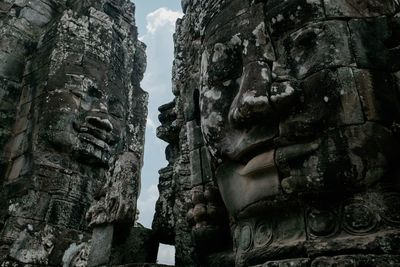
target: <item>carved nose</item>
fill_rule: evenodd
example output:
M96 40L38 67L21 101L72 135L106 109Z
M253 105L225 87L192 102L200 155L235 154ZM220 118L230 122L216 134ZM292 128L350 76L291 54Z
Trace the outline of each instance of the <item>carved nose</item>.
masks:
M272 73L269 66L266 62L256 61L247 64L244 68L239 90L231 106L230 111L229 118L232 124L240 124L248 122L251 120L258 119L265 116L271 109L269 98L269 93L272 81Z
M113 126L109 119L100 117L99 116L95 116L91 115L93 116L87 116L86 118L86 122L91 125L98 129L103 130L107 132L111 132L113 130Z

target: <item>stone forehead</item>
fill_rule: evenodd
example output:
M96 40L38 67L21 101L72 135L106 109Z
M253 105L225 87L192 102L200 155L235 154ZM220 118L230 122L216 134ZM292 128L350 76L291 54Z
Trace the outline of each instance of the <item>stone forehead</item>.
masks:
M203 25L206 40L215 33L221 36L228 35L232 31L243 32L264 22L271 34L280 35L284 33L293 31L306 24L315 21L319 21L325 18L322 2L318 1L298 0L291 0L283 1L271 0L267 1L247 0L244 1L236 0L228 2L221 1L218 5L214 5L213 9L201 14L204 16Z
M197 10L202 31L208 36L225 25L235 20L242 19L243 14L250 12L254 9L258 10L268 26L270 33L276 37L282 36L282 34L296 30L310 22L331 19L336 19L341 20L347 18L371 18L384 15L393 15L400 6L398 0L366 0L362 1L348 0L340 0L336 1L324 0L233 0L216 0L214 1L203 1L199 4L200 8ZM251 20L255 18L254 15Z
M261 23L265 21L263 12L263 8L261 4L253 5L249 5L247 1L239 2L241 1L235 1L209 19L207 26L205 28L205 38L206 42L210 43L214 41L218 41L222 40L226 38L230 39L233 35L240 34L243 38L247 35L251 35L251 32Z
M242 15L248 13L250 5L248 0L241 1L239 0L233 1L216 1L210 8L204 9L204 17L203 26L207 36L224 26L228 24L232 21L236 21L242 19Z

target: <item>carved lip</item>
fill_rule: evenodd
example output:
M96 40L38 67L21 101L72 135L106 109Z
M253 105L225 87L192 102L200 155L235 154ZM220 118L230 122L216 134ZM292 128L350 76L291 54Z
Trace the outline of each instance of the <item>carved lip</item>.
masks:
M275 127L269 127L267 122L266 124L260 127L253 127L244 131L243 129L239 130L230 131L225 138L221 153L226 156L233 161L239 162L244 165L245 165L251 160L255 157L266 152L274 149L275 147L274 140L277 136L278 133Z
M105 151L109 151L110 149L109 145L104 141L90 134L86 133L81 133L77 136L83 141L85 141L90 143L96 146L102 150Z
M91 143L103 149L109 150L110 148L109 146L114 144L115 143L115 139L112 135L112 134L105 131L92 126L85 123L82 124L74 123L74 128L79 134L80 139L82 139Z
M276 166L274 158L275 154L275 150L270 150L263 153L259 154L254 157L249 161L247 163L239 172L240 175L245 176L254 174L259 172L264 171L275 168Z
M240 140L232 145L231 146L230 150L225 152L225 153L231 160L240 162L244 164L244 165L258 155L263 154L267 151L273 150L274 147L272 139L273 138L268 137L260 139L253 143L246 143L246 139Z

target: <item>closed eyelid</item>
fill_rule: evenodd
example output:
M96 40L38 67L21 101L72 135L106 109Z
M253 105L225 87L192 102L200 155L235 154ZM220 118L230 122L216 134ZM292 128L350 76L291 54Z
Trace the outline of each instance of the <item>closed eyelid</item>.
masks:
M308 45L309 43L310 42L315 39L319 37L317 36L321 36L324 31L323 29L318 29L310 28L298 33L293 39L296 44L303 45Z
M70 92L74 95L80 98L82 98L87 95L87 92L81 90L75 89L71 89Z
M117 105L113 104L115 105L109 105L109 113L114 116L120 118L122 118L124 115L124 109L122 105L118 104Z

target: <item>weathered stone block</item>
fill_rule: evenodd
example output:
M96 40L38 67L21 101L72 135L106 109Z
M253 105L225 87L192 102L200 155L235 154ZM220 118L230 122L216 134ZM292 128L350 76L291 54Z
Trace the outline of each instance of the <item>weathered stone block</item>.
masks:
M311 267L322 267L345 266L352 267L373 266L383 266L392 267L400 265L400 257L396 255L386 255L382 256L376 255L342 255L344 256L326 257L319 257L312 261Z
M2 12L6 12L9 11L12 6L12 5L11 3L1 2L0 5L0 9Z
M208 16L203 19L204 26L207 25L207 32L212 33L216 31L219 27L226 26L226 22L233 20L238 20L237 17L239 17L245 13L249 12L249 3L242 1L220 1L220 3L216 3L215 7L208 7L208 9L204 9ZM259 4L258 7L262 7ZM211 20L209 24L208 22Z
M14 53L5 52L1 50L0 51L0 58L2 63L0 65L0 77L3 78L9 79L16 82L20 81L22 77L24 66L24 52L23 47L19 48L21 52L13 54ZM15 49L18 50L18 48Z
M392 65L393 58L390 57L390 52L386 44L386 43L391 36L387 17L378 17L380 18L366 19L354 19L349 21L349 25L351 33L351 42L357 65L360 68L390 70Z
M201 149L200 154L201 152L201 158L202 176L202 180L204 184L205 184L212 181L214 176L213 173L213 171L211 163L211 157L208 150L204 145Z
M396 5L394 0L375 0L367 1L345 0L338 0L334 1L328 0L324 0L324 5L327 17L331 18L338 17L376 17L384 15L389 15L394 13L396 9Z
M12 181L15 180L21 176L28 173L29 171L29 157L25 156L27 155L23 155L13 160L12 166L10 169L8 176L8 181Z
M14 260L21 263L27 264L48 265L48 258L50 255L56 241L55 239L54 230L50 227L46 227L41 231L37 231L40 229L34 229L32 225L27 225L26 229L25 229L19 233L18 237L13 244L10 249L10 257Z
M32 26L37 27L42 27L51 21L51 14L46 15L39 12L35 10L30 7L24 7L20 12L20 18L23 18L29 22ZM40 1L35 1L33 1L37 3L38 2L40 3Z
M204 144L202 133L200 127L201 126L198 126L196 121L190 121L186 123L187 131L187 138L189 146L189 150L192 151L198 148Z
M50 202L46 216L46 222L50 223L50 224L62 226L78 230L84 224L84 220L87 207L87 205L79 203L72 203L66 200L62 199L58 199L53 197Z
M39 192L29 191L28 194L18 198L10 199L8 205L8 215L15 217L28 218L39 221L45 217L49 207L50 199L50 195L43 192Z
M28 152L29 143L27 139L28 139L26 133L23 132L15 136L8 142L4 148L4 153L7 158L11 159L26 153Z
M89 255L88 266L91 267L102 266L106 266L110 263L111 252L114 234L114 225L106 225L102 227L95 227L93 230L90 253Z
M299 79L305 78L316 72L329 68L350 66L354 61L350 48L350 33L346 22L333 20L314 24L305 27L289 35L288 38L282 39L276 46L278 61L274 62L273 71L274 75L285 77L290 76Z
M203 183L202 174L201 157L201 153L199 149L197 149L195 150L190 152L190 160L191 164L190 166L191 182L192 186L194 186L199 185Z
M310 21L317 21L322 20L325 16L323 10L322 1L316 1L302 0L286 1L275 0L271 1L267 1L264 8L265 16L267 20L272 35L274 39L279 38L281 33L287 33L298 29L300 26L305 24Z
M31 123L28 117L18 117L14 126L13 130L15 134L19 134L20 133L27 130L30 125L29 124Z
M196 73L196 74L190 77L186 80L184 85L180 85L186 90L183 90L182 94L182 98L186 99L183 103L183 109L184 117L186 121L198 120L200 115L198 107L190 104L189 103L193 102L198 103L199 99L199 92L197 88L199 87L200 78L198 73Z
M269 261L261 265L253 266L251 267L287 267L291 266L302 267L308 267L311 261L310 259L306 258L300 258L296 259L283 260L275 261Z
M203 146L203 147L194 150L190 152L190 166L191 182L192 186L201 185L199 184L204 184L212 180L213 175L212 170L210 157L207 148Z
M316 73L308 77L302 82L300 95L296 102L293 102L289 116L281 120L280 126L280 134L279 139L283 142L287 139L288 141L300 138L312 138L317 135L323 128L349 125L364 124L364 111L361 103L362 99L356 86L356 79L351 68L337 68L335 71L325 70ZM324 86L320 87L323 80Z
M336 75L335 79L338 83L337 91L339 92L340 96L340 100L341 106L340 111L340 125L351 125L360 124L364 123L364 117L363 110L361 104L361 99L358 93L355 80L352 69L348 68L339 68Z
M398 117L400 113L399 94L394 85L394 77L382 71L356 69L353 70L354 76L356 82L357 90L360 96L364 114L367 120L381 122L387 125L391 125Z

